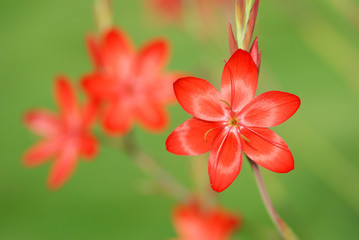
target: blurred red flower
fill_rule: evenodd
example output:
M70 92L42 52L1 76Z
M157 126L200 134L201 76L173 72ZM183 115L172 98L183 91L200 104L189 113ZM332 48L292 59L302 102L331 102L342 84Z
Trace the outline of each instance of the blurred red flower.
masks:
M222 77L221 88L221 93L212 85L205 80L192 77L182 78L173 83L176 96L183 109L194 117L184 122L171 133L166 142L167 150L173 153L181 155L198 155L210 151L208 168L211 185L214 190L220 192L227 188L235 179L240 171L242 163L242 151L252 160L263 167L272 171L282 173L288 172L294 168L294 162L293 157L288 147L282 138L268 128L281 124L293 115L300 106L300 100L296 95L278 91L265 92L254 98L258 80L258 70L250 54L242 50L237 50L225 65Z
M55 87L55 93L57 102L60 110L60 114L55 114L46 110L33 110L26 113L24 118L24 122L31 130L44 138L39 143L35 145L26 152L24 156L24 164L29 167L37 166L53 158L55 159L48 180L48 186L53 189L59 188L69 179L77 165L78 157L82 156L88 158L93 158L96 153L97 147L97 141L89 132L94 114L94 105L90 103L81 108L77 103L73 90L67 78L63 77L58 77Z
M182 0L146 0L148 6L152 8L155 12L160 14L167 19L172 21L179 20L182 16L183 7L183 3Z
M160 14L160 16L166 18L164 19L171 22L175 21L179 21L188 16L184 16L185 12L189 12L192 8L196 10L200 16L210 22L211 18L216 11L218 12L218 8L226 9L234 7L234 0L192 0L187 2L182 0L146 0L145 5L146 9L149 8L153 10L156 14Z
M164 39L160 39L154 40L148 43L137 53L125 33L119 30L114 29L104 34L103 38L98 41L93 37L89 37L87 41L91 55L95 65L95 71L84 77L82 82L83 87L90 97L103 103L101 115L104 127L108 133L119 134L125 134L130 130L134 122L137 121L147 129L154 131L164 130L168 123L168 116L164 106L168 103L175 102L175 97L173 93L173 82L181 75L173 72L162 72L169 58L169 43Z
M181 205L176 207L173 213L173 220L175 229L179 237L179 240L228 240L235 229L239 228L241 223L241 219L237 216L220 208L202 209L196 204L192 204L190 205Z

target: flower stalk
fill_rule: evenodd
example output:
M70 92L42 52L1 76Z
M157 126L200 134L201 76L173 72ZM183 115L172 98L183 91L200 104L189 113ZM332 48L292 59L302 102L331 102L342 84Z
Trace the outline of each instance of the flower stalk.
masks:
M187 202L190 196L190 191L188 190L180 183L168 172L163 168L152 158L139 147L133 139L132 135L129 134L122 138L123 150L129 155L140 170L146 174L153 177L158 185L165 192L170 196L179 202L183 203Z
M250 43L252 37L255 24L258 10L259 0L255 0L253 3L253 0L237 0L236 2L235 13L237 36L238 48L242 49L247 50L249 49Z
M95 23L96 21L97 28L100 34L101 34L109 30L113 25L112 3L112 1L110 0L95 0L94 7Z
M251 164L256 181L264 204L270 216L272 221L278 230L283 239L288 240L297 240L298 238L294 233L288 226L279 216L274 207L267 191L259 168L257 164L253 161L248 158L248 159Z
M216 192L212 190L208 183L207 172L207 160L206 156L201 155L199 156L195 156L190 163L190 170L194 185L194 193L195 193L194 197L201 201L202 206L201 207L205 209L209 209L217 205L218 205L218 196Z
M259 72L260 67L261 57L261 53L258 49L258 44L257 37L254 41L251 48L249 48L252 37L257 16L258 10L259 0L237 0L236 3L236 19L237 41L236 40L233 33L231 24L229 24L229 48L232 55L235 52L237 48L241 48L249 52L257 66ZM288 225L280 218L273 205L266 189L258 164L253 161L247 157L251 164L256 181L262 198L265 206L269 214L272 221L278 230L283 239L288 240L297 240L298 238Z

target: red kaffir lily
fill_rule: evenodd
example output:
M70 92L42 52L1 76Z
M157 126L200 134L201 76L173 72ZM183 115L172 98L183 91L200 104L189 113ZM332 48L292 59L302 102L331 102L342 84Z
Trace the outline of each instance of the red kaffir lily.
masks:
M182 16L183 7L183 3L182 0L147 0L147 5L158 13L162 15L168 20L173 20L171 21L179 20Z
M163 17L168 21L172 22L181 20L181 19L186 17L190 11L188 10L194 9L198 11L199 16L208 20L212 20L214 14L220 8L225 10L231 8L233 4L233 0L192 0L187 2L183 0L146 0L146 6L145 4L146 9L148 8L152 9Z
M24 119L25 124L33 131L44 138L39 143L35 145L26 152L24 156L24 164L29 167L37 166L53 158L55 159L48 180L48 186L53 189L59 188L69 179L77 165L78 157L82 156L86 158L93 158L96 153L97 148L97 144L96 140L89 131L94 114L94 107L91 103L81 108L78 105L74 93L68 80L64 77L59 77L56 82L55 91L56 98L60 109L60 114L55 114L45 110L34 110L26 113Z
M261 166L269 170L280 173L290 172L294 167L293 157L287 145L282 138L268 128L281 124L293 115L299 107L301 101L296 95L278 91L268 91L254 98L258 80L258 70L250 54L242 50L237 50L225 65L222 77L221 92L205 80L192 77L181 78L174 83L174 90L177 98L182 107L194 117L183 123L173 131L166 141L167 150L173 153L181 155L198 155L210 151L208 168L211 185L214 190L220 192L227 188L235 179L241 170L242 162L242 151L252 160Z
M179 236L179 240L225 240L229 239L234 230L239 227L241 223L241 219L237 216L220 208L206 209L201 209L197 204L192 204L190 205L181 205L176 208L173 213L173 220L176 231Z
M88 46L95 65L95 71L83 78L83 86L89 96L100 101L104 104L102 111L103 127L110 133L126 134L130 129L136 120L148 130L157 131L163 130L167 126L168 118L165 108L165 104L176 101L173 92L173 83L180 75L172 72L163 73L163 69L168 61L169 53L169 43L164 39L159 39L148 43L138 52L136 52L130 40L124 32L114 29L104 34L103 38L99 41L93 37L88 38Z

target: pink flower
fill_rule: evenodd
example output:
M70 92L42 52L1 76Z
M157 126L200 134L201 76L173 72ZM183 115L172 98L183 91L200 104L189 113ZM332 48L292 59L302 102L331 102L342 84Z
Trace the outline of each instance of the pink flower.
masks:
M190 205L183 205L177 206L173 213L173 220L175 228L180 240L227 240L231 235L236 228L238 228L241 223L241 219L237 216L220 208L202 209L196 204L192 204Z
M254 98L257 87L258 77L258 70L250 54L242 50L237 50L225 65L223 73L220 92L204 79L189 77L177 80L174 84L174 90L177 98L183 109L194 117L184 122L171 133L166 142L167 150L175 154L184 155L198 155L210 151L208 168L211 185L214 190L220 192L227 188L235 179L241 170L242 162L242 151L252 160L261 166L269 170L280 173L285 173L294 169L294 162L293 157L287 145L281 137L268 128L282 123L292 116L300 106L300 100L296 95L278 91L268 91Z
M74 93L68 80L64 77L59 77L56 82L55 89L56 98L61 112L57 114L44 110L33 110L26 113L24 119L25 124L33 131L44 138L27 151L24 156L24 164L29 167L37 166L54 158L54 163L50 172L48 180L48 186L53 189L61 187L70 177L73 173L77 165L78 159L81 156L88 158L93 158L96 153L97 147L96 139L91 135L90 130L91 123L93 118L94 107L91 103L83 107L78 106Z
M92 37L88 38L88 44L95 66L94 72L84 77L82 82L84 89L90 97L99 101L103 104L101 115L104 129L109 133L126 134L132 127L134 122L138 122L147 129L153 131L160 131L166 129L168 122L168 116L164 105L175 101L172 84L179 77L179 73L169 72L162 72L169 58L169 47L168 42L164 39L155 40L148 43L137 52L124 32L114 29L105 34L99 41Z

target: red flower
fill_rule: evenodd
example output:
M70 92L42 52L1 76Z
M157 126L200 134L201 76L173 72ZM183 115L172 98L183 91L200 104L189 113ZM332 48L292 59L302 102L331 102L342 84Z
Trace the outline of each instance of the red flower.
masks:
M150 7L158 13L162 15L168 20L175 21L175 20L179 20L182 16L183 7L183 3L182 0L147 0L147 4L149 8Z
M110 133L114 133L125 134L132 128L133 122L138 121L146 128L153 131L158 131L162 130L167 126L168 118L165 108L166 104L175 100L172 84L179 77L179 73L161 73L167 62L169 54L169 49L168 42L164 39L155 40L147 44L138 52L135 51L130 41L127 37L124 32L113 29L104 35L100 42L91 37L88 40L89 49L96 67L95 71L83 78L83 86L86 92L93 98L99 100L105 104L102 112L103 126Z
M223 9L225 10L233 7L233 0L192 0L187 2L182 0L146 0L145 5L146 10L149 8L153 10L157 14L158 14L166 20L170 22L180 21L186 17L188 17L188 13L192 10L196 10L201 18L205 18L206 21L212 21L216 12L217 14L219 9Z
M242 151L252 160L263 167L272 171L282 173L290 171L295 167L293 157L288 147L282 138L268 128L281 124L293 115L299 107L300 99L296 96L288 93L276 91L265 92L254 98L258 80L258 70L250 54L242 50L237 50L225 65L222 77L221 93L209 83L202 79L191 77L179 79L174 84L175 94L182 107L194 117L183 123L173 131L166 141L167 150L173 153L181 155L198 155L210 151L208 168L211 185L214 190L220 192L227 188L235 179L240 171L242 163Z
M24 164L29 167L37 166L47 161L52 157L56 159L49 174L48 184L50 188L54 189L58 188L64 184L72 174L77 164L77 160L79 156L83 156L87 158L92 158L96 154L97 144L96 139L90 134L89 130L93 117L93 107L90 103L85 108L80 108L77 104L74 93L68 81L65 77L59 77L56 82L55 91L57 100L60 110L60 114L56 114L43 110L33 110L25 114L24 122L31 130L45 138L27 151L24 156Z
M173 216L173 220L176 231L179 236L179 240L227 240L235 229L239 227L241 221L239 217L234 215L219 208L209 209L203 210L197 205L193 204L188 206L184 205L178 206L174 211Z

